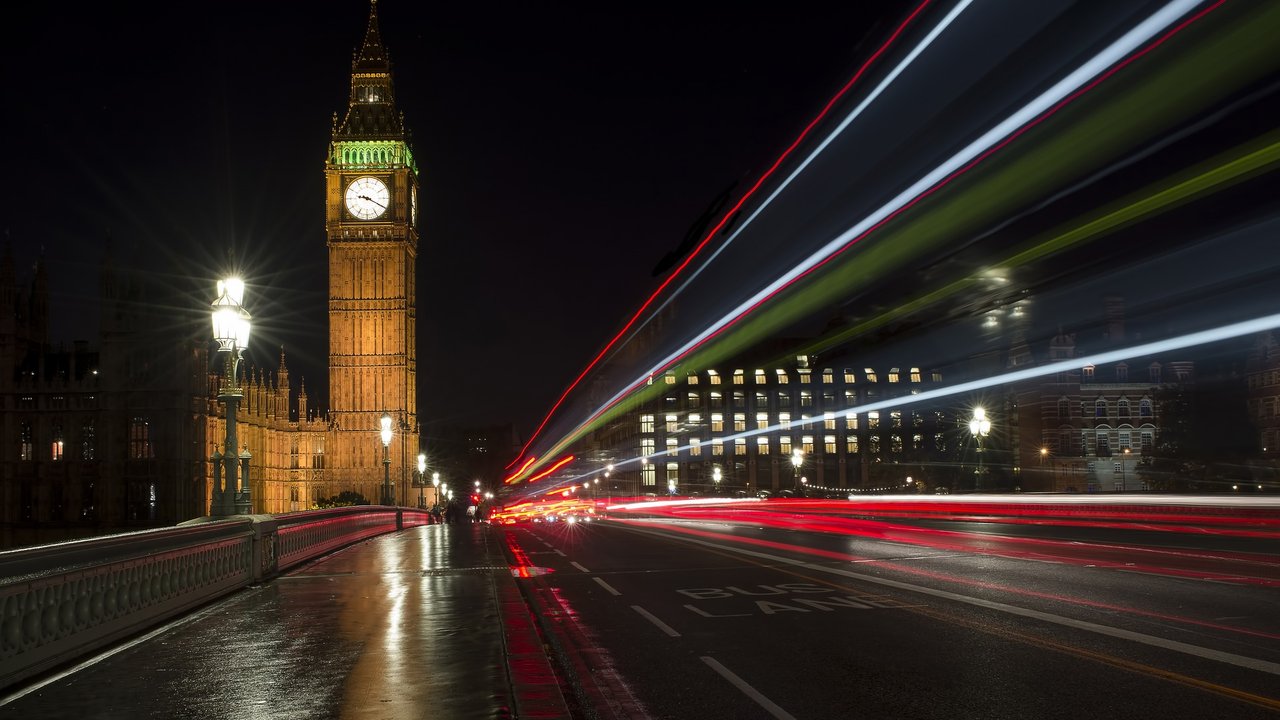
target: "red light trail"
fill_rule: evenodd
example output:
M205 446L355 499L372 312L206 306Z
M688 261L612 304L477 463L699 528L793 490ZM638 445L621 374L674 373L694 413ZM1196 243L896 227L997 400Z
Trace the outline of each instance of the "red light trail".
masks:
M631 329L641 316L664 291L688 266L710 241L774 173L833 107L864 74L869 67L888 49L907 27L933 0L923 0L894 31L886 41L862 64L853 76L829 101L788 147L706 235L636 311L624 326L598 353L563 392L517 455L505 468L509 468L519 461L569 395L625 334Z

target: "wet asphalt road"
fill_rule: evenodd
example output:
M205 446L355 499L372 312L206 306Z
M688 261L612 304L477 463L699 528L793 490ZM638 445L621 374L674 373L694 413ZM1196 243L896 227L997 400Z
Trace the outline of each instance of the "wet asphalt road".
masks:
M447 718L568 717L581 718L1162 718L1276 718L1280 681L1280 552L1273 541L1162 536L1148 548L1139 534L1092 530L1022 539L1019 528L895 526L885 539L710 522L612 521L579 525L429 526L368 540L259 587L251 588L5 699L0 718ZM513 618L531 621L521 593L532 603L561 672L569 705L521 705L530 689L512 677L546 657L539 642L512 647Z
M85 665L0 706L0 718L112 718L238 719L243 718L492 718L513 716L499 599L501 584L514 582L494 530L484 525L431 525L370 539L258 587L247 589L113 652L87 660Z
M931 528L897 530L896 541L690 521L650 523L608 521L586 524L543 524L508 528L509 538L531 564L551 571L523 580L560 647L603 717L728 719L765 718L1276 718L1280 706L1280 559L1275 540L1248 542L1161 536L1156 551L1133 542L1141 536L1097 530L1028 551L1026 543L986 531L962 543Z

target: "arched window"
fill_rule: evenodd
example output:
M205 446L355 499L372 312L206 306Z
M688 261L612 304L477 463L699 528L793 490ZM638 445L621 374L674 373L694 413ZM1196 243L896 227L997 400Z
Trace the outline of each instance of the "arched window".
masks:
M1151 418L1153 415L1153 404L1150 398L1142 398L1140 401L1140 417L1145 418Z
M1103 418L1107 417L1107 405L1105 399L1098 398L1095 403L1094 414L1096 418Z
M1057 406L1058 420L1068 420L1070 417L1070 411L1069 402L1067 398L1064 397L1059 399Z
M1120 418L1130 418L1130 406L1129 401L1125 398L1121 398L1117 404L1117 416Z

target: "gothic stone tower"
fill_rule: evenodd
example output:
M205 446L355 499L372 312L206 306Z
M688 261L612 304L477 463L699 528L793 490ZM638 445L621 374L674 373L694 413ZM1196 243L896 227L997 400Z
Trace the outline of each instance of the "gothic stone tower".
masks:
M398 501L406 501L410 459L417 456L416 359L416 259L418 243L417 200L418 176L402 114L396 110L390 61L380 38L376 4L373 0L363 45L353 59L350 98L345 117L339 123L336 114L326 167L326 223L329 277L329 352L330 428L326 440L326 474L330 488L355 489L376 504L383 479L383 449L378 430L383 413L391 415L395 435L389 450L391 479Z

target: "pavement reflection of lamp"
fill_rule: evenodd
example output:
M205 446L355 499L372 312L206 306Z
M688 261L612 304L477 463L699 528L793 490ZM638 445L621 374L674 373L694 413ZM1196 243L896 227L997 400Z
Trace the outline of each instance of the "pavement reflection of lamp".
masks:
M418 509L425 509L425 494L424 496L425 483L426 455L420 452L417 457L417 484L419 487L419 498Z
M390 482L389 469L390 464L389 447L392 437L392 418L385 413L381 420L381 438L384 448L384 477L381 505L391 506L395 504L393 489Z
M238 383L238 366L249 338L251 317L242 304L245 285L241 279L234 277L217 281L217 297L212 304L212 320L213 336L219 346L217 352L226 354L226 374L220 389L219 398L226 405L225 439L224 452L212 456L214 471L213 493L210 504L210 515L223 516L249 513L252 506L247 464L244 469L242 489L237 486L237 474L240 462L236 415L241 393Z
M985 484L984 477L985 469L983 465L983 440L989 433L991 429L991 424L987 418L983 408L978 407L973 410L973 416L969 423L969 429L975 440L977 446L978 464L976 485L982 490Z

